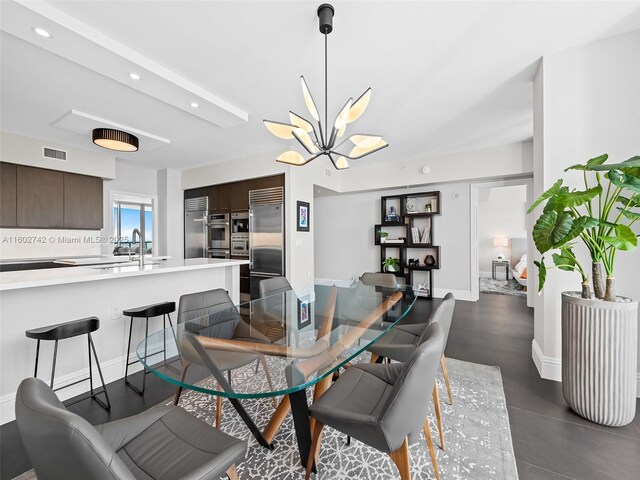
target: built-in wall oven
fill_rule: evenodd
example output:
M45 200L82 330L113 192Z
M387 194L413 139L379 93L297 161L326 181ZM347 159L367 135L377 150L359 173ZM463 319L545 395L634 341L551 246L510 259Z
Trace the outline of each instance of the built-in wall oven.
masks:
M211 249L211 248L207 250L207 258L215 258L228 259L231 257L229 249Z
M246 257L248 260L249 254L249 234L231 234L231 257Z
M209 234L208 236L209 242L208 249L222 249L229 250L230 246L230 227L229 214L223 213L209 214L208 217L207 226L209 230Z

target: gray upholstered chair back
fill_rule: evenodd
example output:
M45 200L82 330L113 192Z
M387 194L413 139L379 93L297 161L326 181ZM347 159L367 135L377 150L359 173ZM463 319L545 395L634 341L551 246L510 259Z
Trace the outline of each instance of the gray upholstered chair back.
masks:
M428 321L428 325L436 322L440 324L443 330L444 336L443 353L447 343L452 321L455 305L455 298L452 293L447 293L441 302L432 313ZM418 345L425 341L427 332L426 329L417 342Z
M267 296L272 295L283 293L292 290L291 286L285 277L281 276L262 280L259 284L259 294L261 299Z
M40 380L35 378L26 378L20 385L17 392L15 405L17 425L24 445L39 480L89 480L136 480L113 449L93 426L79 416L67 410L51 389Z
M180 297L178 311L178 324L183 323L203 316L233 308L234 306L233 302L225 290L220 288L206 291L183 295Z
M379 286L391 288L397 288L397 280L394 274L390 273L378 273L366 272L362 274L360 281L364 284L367 285Z
M444 333L442 327L436 322L427 327L425 331L426 337L425 341L415 349L411 356L405 364L401 373L395 382L381 415L381 426L391 452L399 448L409 433L419 430L427 417L428 405L427 399L434 385L436 372L442 352L444 339Z

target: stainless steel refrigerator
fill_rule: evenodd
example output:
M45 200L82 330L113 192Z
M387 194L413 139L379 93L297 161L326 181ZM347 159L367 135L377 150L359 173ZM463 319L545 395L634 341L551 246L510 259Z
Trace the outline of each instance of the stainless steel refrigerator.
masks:
M275 187L261 190L254 190L249 192L249 250L250 272L250 291L252 300L259 297L259 282L264 279L284 275L285 269L284 240L284 191L282 187Z
M184 250L185 258L207 258L208 238L207 216L208 214L208 197L198 197L198 198L185 199L184 241Z

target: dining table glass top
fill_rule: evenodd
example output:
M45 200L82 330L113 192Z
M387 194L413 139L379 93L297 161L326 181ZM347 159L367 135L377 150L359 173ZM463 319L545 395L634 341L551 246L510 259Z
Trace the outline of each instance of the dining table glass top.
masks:
M312 293L299 298L293 290L273 295L189 319L178 318L178 324L148 336L136 348L137 356L146 368L162 378L184 388L231 398L250 398L273 397L293 393L312 386L352 360L374 343L406 315L416 300L413 288L405 286L394 288L367 285L357 282L348 287L314 285Z

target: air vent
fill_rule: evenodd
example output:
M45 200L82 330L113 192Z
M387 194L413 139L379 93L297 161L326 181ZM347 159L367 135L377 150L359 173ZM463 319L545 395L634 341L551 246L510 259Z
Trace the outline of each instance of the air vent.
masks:
M275 187L271 188L257 190L253 190L249 192L249 205L252 206L260 205L277 204L282 204L284 196L284 191L282 187Z
M196 197L198 198L185 199L185 211L204 211L208 210L208 197Z
M61 161L66 161L67 159L67 152L60 150L50 148L46 147L43 147L43 154L44 158L53 159Z

